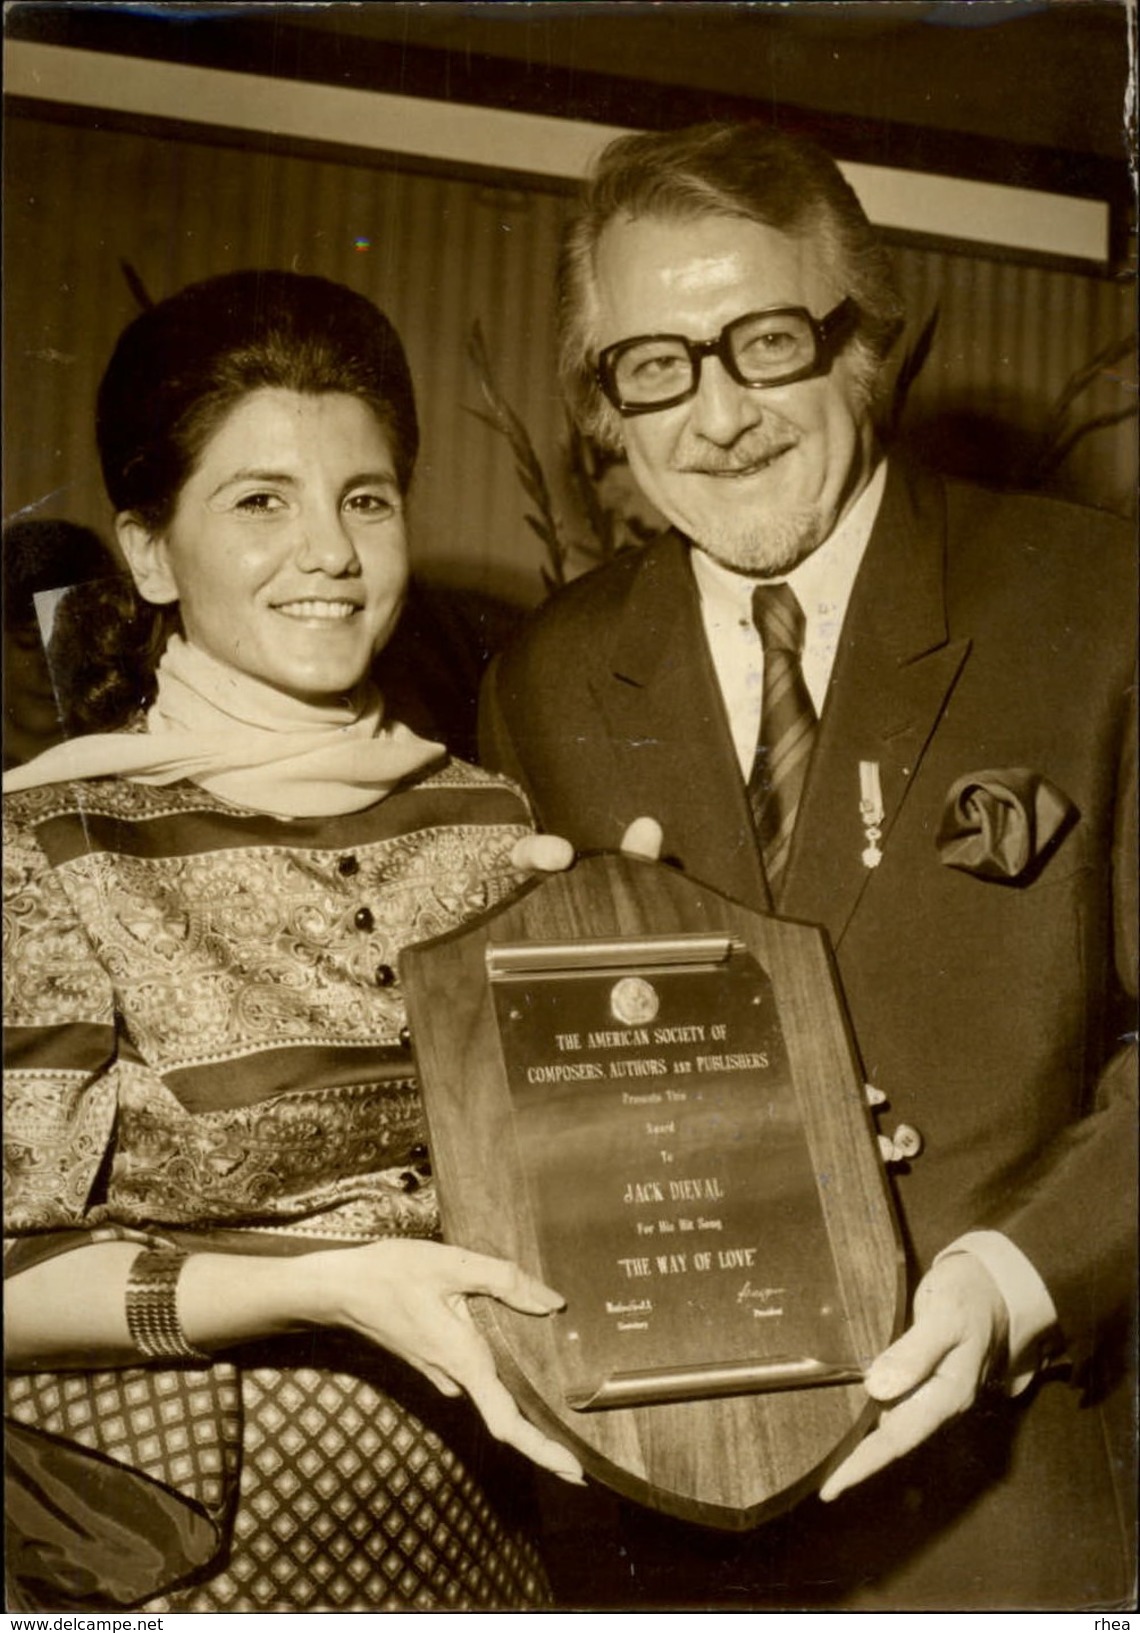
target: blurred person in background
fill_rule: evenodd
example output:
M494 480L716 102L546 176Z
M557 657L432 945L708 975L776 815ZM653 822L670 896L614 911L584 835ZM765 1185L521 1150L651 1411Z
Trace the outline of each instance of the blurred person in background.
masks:
M58 668L49 664L44 631L37 616L35 596L118 573L121 569L107 546L92 530L65 520L27 518L10 523L3 532L3 623L4 627L3 754L4 769L23 763L61 740L64 734L66 715L61 696L72 670L68 658L78 656L78 648L69 643L60 647Z

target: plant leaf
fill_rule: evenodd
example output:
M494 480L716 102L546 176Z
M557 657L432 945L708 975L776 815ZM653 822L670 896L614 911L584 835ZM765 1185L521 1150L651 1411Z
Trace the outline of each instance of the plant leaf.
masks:
M525 426L501 392L494 377L481 324L476 319L468 343L468 354L475 368L487 411L475 409L468 410L507 439L513 455L517 478L538 514L528 511L523 519L546 546L552 573L541 567L542 581L548 591L565 583L565 561L569 548L562 538L560 522L552 502L544 471Z

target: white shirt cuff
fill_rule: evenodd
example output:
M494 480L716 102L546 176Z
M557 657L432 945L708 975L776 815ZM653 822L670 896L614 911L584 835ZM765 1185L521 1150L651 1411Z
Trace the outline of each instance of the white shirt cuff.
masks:
M998 1287L1006 1305L1009 1317L1007 1389L1010 1395L1020 1394L1030 1383L1041 1365L1041 1342L1056 1327L1057 1313L1051 1296L1043 1280L1029 1259L1008 1237L999 1231L981 1230L965 1233L937 1255L935 1262L955 1253L971 1253L982 1263Z

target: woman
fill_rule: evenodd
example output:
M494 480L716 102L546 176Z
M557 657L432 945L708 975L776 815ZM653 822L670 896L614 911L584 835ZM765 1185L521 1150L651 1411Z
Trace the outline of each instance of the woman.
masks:
M514 790L387 721L367 676L398 615L407 573L403 507L418 445L412 386L398 336L369 301L323 279L246 271L197 284L139 316L123 334L100 388L97 429L105 480L137 594L115 620L93 619L90 643L109 660L90 700L97 719L124 714L125 729L73 738L7 779L5 940L10 1054L7 1093L10 1580L20 1608L125 1605L175 1609L527 1608L548 1602L540 1565L514 1514L525 1457L575 1482L577 1462L519 1415L468 1315L465 1294L484 1293L540 1317L561 1300L516 1267L441 1245L396 969L402 945L460 924L518 883L528 815Z

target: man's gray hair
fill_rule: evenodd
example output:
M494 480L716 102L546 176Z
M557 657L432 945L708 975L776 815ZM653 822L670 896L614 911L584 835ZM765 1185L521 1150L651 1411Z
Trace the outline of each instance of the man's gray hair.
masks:
M687 220L710 215L738 217L817 243L838 299L849 296L859 309L851 343L863 398L874 410L882 388L885 361L904 325L904 311L890 255L833 159L812 142L760 124L714 125L618 138L600 156L564 242L559 275L560 375L570 408L582 430L613 451L621 448L620 417L602 394L595 374L598 348L595 256L602 232L616 217Z

